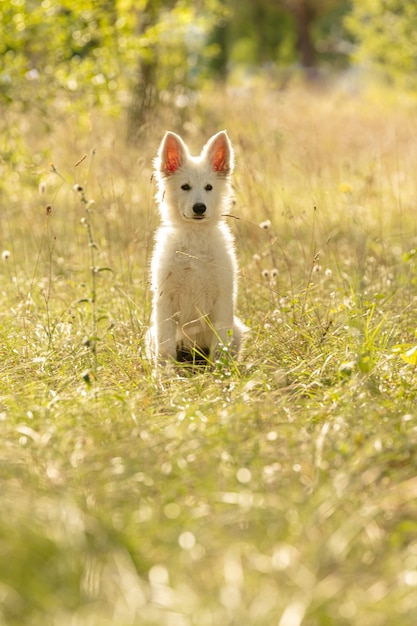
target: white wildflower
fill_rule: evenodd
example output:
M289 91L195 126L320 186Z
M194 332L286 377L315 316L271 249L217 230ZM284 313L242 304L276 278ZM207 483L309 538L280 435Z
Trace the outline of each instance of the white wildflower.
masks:
M259 227L264 230L268 230L271 226L271 219L270 221L269 219L264 221L259 224Z

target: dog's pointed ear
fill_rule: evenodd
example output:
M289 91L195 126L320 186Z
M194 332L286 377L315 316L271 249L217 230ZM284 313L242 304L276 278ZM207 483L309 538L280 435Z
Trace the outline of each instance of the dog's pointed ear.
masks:
M184 160L187 150L186 146L180 136L172 132L167 131L161 143L158 154L159 160L159 168L162 174L166 176L174 174L181 166Z
M204 149L204 153L207 154L214 171L220 175L226 176L232 172L234 163L234 155L232 147L226 131L220 131L209 140Z

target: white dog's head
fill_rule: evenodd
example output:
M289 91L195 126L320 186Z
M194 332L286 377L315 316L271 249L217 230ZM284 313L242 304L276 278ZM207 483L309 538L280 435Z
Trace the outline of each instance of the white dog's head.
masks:
M211 223L216 222L227 208L224 203L230 194L230 178L233 168L233 150L229 139L225 131L221 131L213 136L207 143L198 157L191 156L186 145L178 134L167 132L164 137L155 160L155 170L158 182L158 196L162 218L165 222L173 224L183 223L187 221L191 223Z

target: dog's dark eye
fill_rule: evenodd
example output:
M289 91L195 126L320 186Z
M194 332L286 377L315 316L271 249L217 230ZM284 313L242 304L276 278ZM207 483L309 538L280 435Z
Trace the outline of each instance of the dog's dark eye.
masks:
M181 187L182 190L187 191L191 190L191 186L188 184L183 184Z
M204 189L207 191L211 191L213 188L211 184L207 184Z

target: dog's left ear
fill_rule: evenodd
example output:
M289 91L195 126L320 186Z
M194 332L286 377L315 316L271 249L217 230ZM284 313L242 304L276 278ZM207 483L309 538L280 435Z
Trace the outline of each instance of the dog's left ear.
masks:
M207 154L214 171L221 175L226 176L232 172L234 163L234 156L232 147L226 131L221 131L210 139L203 150L204 154Z

